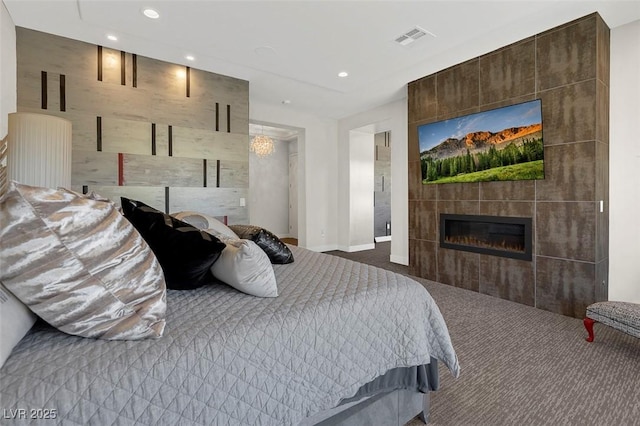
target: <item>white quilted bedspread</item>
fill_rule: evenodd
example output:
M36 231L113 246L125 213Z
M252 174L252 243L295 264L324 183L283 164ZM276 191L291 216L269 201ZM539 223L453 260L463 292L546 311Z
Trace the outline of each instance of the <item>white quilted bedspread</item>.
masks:
M305 417L337 405L341 399L353 396L361 386L392 368L427 364L432 356L440 360L457 376L459 368L444 320L432 298L422 286L409 278L388 271L291 246L295 259L292 265L274 265L280 295L276 298L258 298L242 294L221 284L184 292L169 291L165 336L157 340L115 342L73 337L46 327L34 330L17 346L0 372L0 410L13 410L54 409L57 423L84 425L141 424L150 425L204 424L227 425L296 425Z

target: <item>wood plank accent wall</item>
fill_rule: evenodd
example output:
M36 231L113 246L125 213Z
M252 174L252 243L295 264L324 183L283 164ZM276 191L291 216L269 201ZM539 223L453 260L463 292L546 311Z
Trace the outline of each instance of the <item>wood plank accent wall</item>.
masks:
M249 82L62 37L17 27L18 111L35 112L63 117L73 122L73 148L72 189L81 192L94 191L119 203L120 196L137 199L163 211L195 210L215 216L228 216L229 223L248 223L248 207L240 207L240 198L248 199L249 147L248 123L249 105Z
M608 300L608 278L609 56L609 29L598 14L595 13L412 82L408 86L409 212L409 242L410 274L578 318L585 316L585 307L595 301ZM493 182L458 184L422 185L417 130L420 125L535 99L542 99L545 154L545 179L537 181ZM441 213L532 217L534 225L534 253L533 262L439 248L439 217ZM600 200L604 200L604 212L600 213Z

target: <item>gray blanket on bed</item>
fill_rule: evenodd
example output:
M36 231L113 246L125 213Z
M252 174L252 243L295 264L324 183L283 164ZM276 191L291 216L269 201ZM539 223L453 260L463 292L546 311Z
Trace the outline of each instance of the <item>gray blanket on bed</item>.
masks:
M404 276L340 258L291 247L296 261L287 265L274 265L279 291L278 298L258 298L242 294L222 284L209 286L192 291L168 291L167 328L162 339L141 341L103 341L69 336L45 326L32 330L20 343L0 371L0 410L18 410L55 409L56 420L64 424L137 424L296 425L305 417L337 405L343 399L354 395L361 386L393 368L427 364L432 356L441 361L457 376L459 368L446 326L438 308L429 294L420 284Z

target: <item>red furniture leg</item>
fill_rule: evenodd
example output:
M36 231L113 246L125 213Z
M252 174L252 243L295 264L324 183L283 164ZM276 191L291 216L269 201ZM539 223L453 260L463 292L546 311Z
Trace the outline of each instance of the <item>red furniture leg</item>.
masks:
M594 338L594 335L593 326L596 321L590 318L584 318L583 322L586 329L588 333L588 338L587 336L586 341L591 342L593 342Z

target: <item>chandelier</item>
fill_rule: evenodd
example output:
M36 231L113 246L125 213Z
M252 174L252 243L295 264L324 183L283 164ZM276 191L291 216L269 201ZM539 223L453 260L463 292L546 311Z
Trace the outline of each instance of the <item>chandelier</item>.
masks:
M266 157L274 152L274 141L269 137L263 134L254 136L252 140L250 146L250 151L255 153L258 157Z

